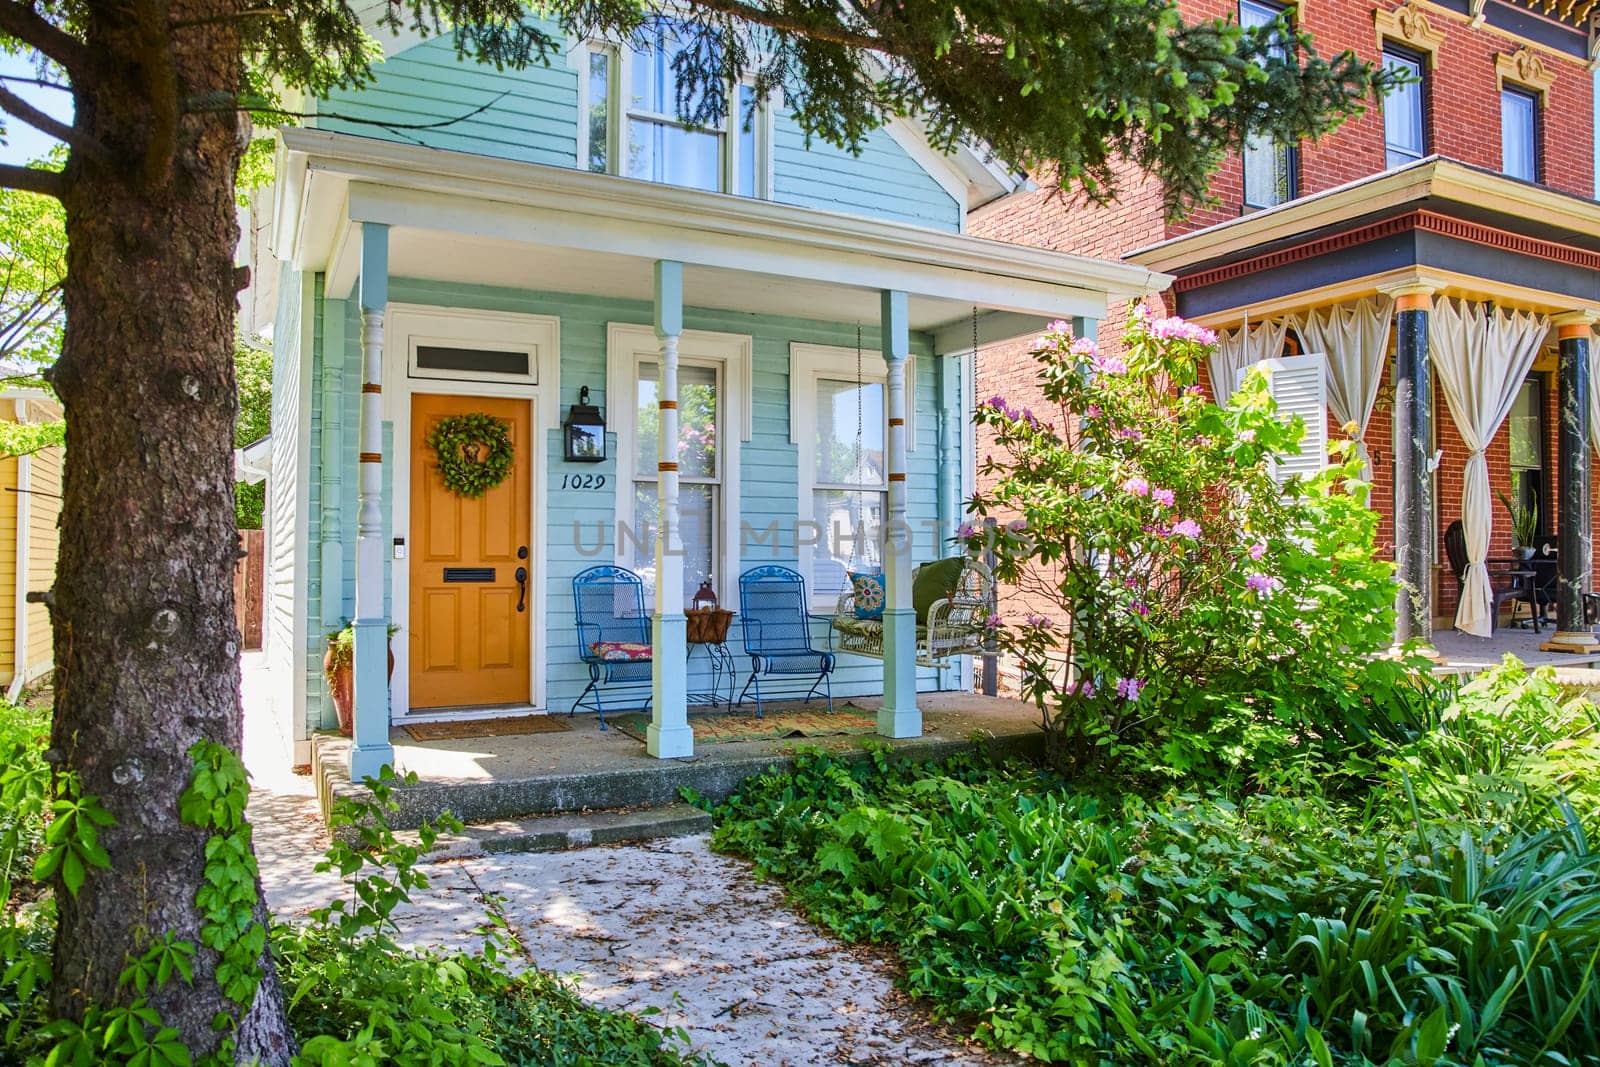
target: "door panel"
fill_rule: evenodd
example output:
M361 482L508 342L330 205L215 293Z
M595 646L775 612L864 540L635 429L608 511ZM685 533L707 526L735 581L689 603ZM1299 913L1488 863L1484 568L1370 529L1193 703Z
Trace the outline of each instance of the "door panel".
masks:
M410 560L410 708L416 710L447 707L527 703L531 693L530 650L531 596L518 597L516 569L529 567L528 589L532 589L530 526L532 455L531 407L529 401L502 398L414 395L412 401L411 492L414 538ZM425 440L439 419L481 411L509 423L515 458L506 479L479 499L460 497L445 487ZM521 548L528 548L527 559L517 556Z

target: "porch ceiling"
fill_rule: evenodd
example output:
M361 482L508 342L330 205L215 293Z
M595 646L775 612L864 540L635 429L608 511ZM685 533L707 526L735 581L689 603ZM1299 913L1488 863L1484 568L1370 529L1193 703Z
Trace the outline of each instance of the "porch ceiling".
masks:
M1051 317L1104 317L1107 302L1163 289L1168 278L1144 268L868 219L536 165L509 162L315 131L284 130L274 241L276 253L302 269L326 271L329 296L348 295L359 272L359 231L364 222L390 226L390 276L650 300L652 262L661 258L684 263L686 305L833 321L877 322L881 289L907 292L912 329L929 332L967 320L973 308L1024 316L1030 324Z

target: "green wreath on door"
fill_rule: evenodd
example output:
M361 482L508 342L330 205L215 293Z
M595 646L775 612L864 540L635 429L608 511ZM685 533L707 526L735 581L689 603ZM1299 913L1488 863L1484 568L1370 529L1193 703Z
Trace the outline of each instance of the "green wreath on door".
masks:
M478 498L501 483L508 475L514 460L514 451L508 422L485 413L470 413L443 417L430 432L425 443L433 451L436 466L447 488L463 497Z

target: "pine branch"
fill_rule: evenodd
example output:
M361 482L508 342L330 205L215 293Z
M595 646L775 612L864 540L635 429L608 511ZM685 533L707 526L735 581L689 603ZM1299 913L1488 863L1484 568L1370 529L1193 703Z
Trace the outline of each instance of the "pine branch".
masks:
M48 79L0 73L0 82L15 82L35 85L44 88L65 92L71 92L71 86L63 83Z
M0 85L0 109L40 131L64 143L103 164L109 161L111 155L104 146L75 127L54 118Z
M66 189L66 181L60 172L30 167L7 164L0 164L0 186L62 199Z
M90 54L82 43L38 14L32 4L13 0L0 0L0 30L31 46L64 68L78 82L89 76Z
M878 37L853 31L835 21L820 23L777 13L737 0L691 0L692 6L732 16L747 22L798 35L811 39L850 48L872 51L886 51L886 42Z

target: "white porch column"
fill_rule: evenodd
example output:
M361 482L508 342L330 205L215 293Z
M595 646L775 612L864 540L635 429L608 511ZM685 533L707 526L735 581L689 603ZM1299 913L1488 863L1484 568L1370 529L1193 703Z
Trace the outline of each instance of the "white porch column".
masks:
M354 744L351 751L350 772L353 781L377 775L385 764L393 765L394 753L389 741L388 619L385 613L383 580L384 556L382 502L382 393L383 317L387 302L388 258L388 226L368 222L362 225L359 297L362 314L363 379L359 430L358 537L355 565L355 603L353 665L354 697Z
M659 364L659 427L658 476L659 528L656 539L655 611L652 641L652 713L647 735L647 752L660 759L693 756L693 734L687 720L686 620L683 601L683 553L679 520L679 486L678 345L682 327L682 263L662 260L654 263L655 329L661 345Z
M906 421L905 368L909 353L908 301L905 292L884 290L881 297L881 345L887 368L888 513L884 549L887 605L883 614L884 654L884 697L878 716L878 734L892 738L921 736L922 730L921 712L916 703L916 622L912 596L911 569L912 533L907 524L906 489Z

